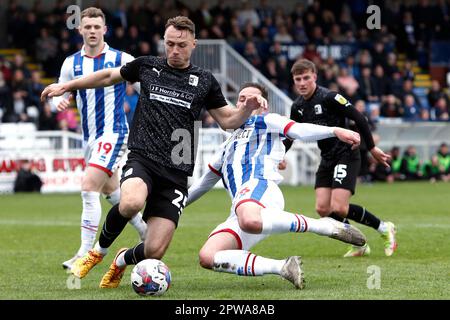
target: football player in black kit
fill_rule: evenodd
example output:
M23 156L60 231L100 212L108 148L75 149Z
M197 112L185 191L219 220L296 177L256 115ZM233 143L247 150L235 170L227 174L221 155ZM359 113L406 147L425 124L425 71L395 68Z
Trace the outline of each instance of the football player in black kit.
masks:
M53 84L45 89L41 96L57 96L76 89L109 86L125 81L141 83L141 93L130 131L128 146L130 151L121 180L121 197L119 205L112 207L106 218L98 241L92 250L75 262L71 271L76 277L83 278L97 264L102 261L108 249L124 228L129 220L145 207L143 217L147 224L146 240L132 248L119 250L112 263L109 270L102 278L100 288L114 288L118 286L127 265L135 264L147 258L161 259L169 246L187 198L187 178L192 174L194 166L194 121L198 119L204 106L223 129L235 129L241 126L254 110L261 106L267 108L267 101L261 96L252 96L243 108L228 106L217 81L210 71L204 70L190 63L190 58L196 44L195 35L195 25L188 17L178 16L167 21L164 37L166 57L142 56L120 68L106 69L63 84ZM180 149L180 134L183 147Z
M342 221L346 218L371 227L378 231L384 240L384 249L386 256L391 256L397 248L395 237L396 228L392 222L384 222L363 207L350 203L350 198L355 192L356 181L361 164L360 152L347 144L342 143L335 138L329 138L318 142L318 146L321 151L321 161L316 174L315 190L316 196L316 210L321 217L329 216L337 220ZM367 121L352 105L347 99L338 93L329 90L316 84L317 76L317 70L314 63L306 59L299 59L292 67L291 71L295 86L300 95L292 105L290 118L295 121L327 126L335 126L347 128L347 119L354 120L361 136L374 159L388 167L389 155L385 154L382 150L375 146ZM370 254L370 249L367 243L362 247L352 247L343 257L362 256ZM287 149L291 147L293 141L285 140Z

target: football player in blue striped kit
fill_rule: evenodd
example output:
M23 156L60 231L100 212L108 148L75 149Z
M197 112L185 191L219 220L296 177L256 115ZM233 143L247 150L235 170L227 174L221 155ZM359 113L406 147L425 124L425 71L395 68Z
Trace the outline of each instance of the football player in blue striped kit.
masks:
M102 213L100 199L101 192L112 205L118 204L120 197L120 191L117 170L122 159L127 149L127 142L129 129L123 107L126 83L120 83L109 87L92 89L81 89L76 91L76 104L79 111L84 145L84 155L87 166L82 182L81 191L83 208L81 218L81 245L73 258L63 262L63 267L70 269L74 261L88 252L93 247ZM106 32L105 16L101 9L90 7L81 12L79 31L83 38L83 46L80 51L66 58L61 68L59 83L64 83L99 70L121 66L133 60L134 57L124 52L113 49L103 40ZM137 214L130 222L139 233L141 240L145 237L146 226L142 219L142 214ZM53 98L52 102L60 112L64 110L70 105L71 93L65 96ZM139 91L139 84L135 84L135 88Z

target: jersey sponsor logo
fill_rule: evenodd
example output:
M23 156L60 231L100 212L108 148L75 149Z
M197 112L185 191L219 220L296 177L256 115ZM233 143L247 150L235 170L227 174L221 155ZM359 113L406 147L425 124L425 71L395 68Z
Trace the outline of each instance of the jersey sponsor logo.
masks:
M150 91L150 100L156 100L162 102L180 106L187 108L190 108L194 98L194 95L189 93L174 89L156 85L151 85Z
M248 139L253 131L253 128L247 128L249 129L245 129L240 132L236 135L235 140L240 139Z
M163 69L159 70L158 70L154 67L153 66L152 71L154 71L158 74L158 78L159 77L162 70Z
M110 61L104 64L104 66L105 70L106 68L110 68L114 67L114 63Z
M189 85L193 86L197 86L198 84L199 79L198 76L192 75L190 75L189 78Z
M350 103L346 98L339 94L336 94L336 96L334 98L336 101L345 106L349 106L350 104Z
M323 113L322 106L320 104L316 104L314 107L315 113L317 115L321 114Z

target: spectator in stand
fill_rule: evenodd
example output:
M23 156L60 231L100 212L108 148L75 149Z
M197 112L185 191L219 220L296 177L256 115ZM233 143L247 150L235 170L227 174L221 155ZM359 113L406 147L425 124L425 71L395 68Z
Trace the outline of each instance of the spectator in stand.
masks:
M406 95L412 95L414 99L415 103L420 109L423 107L418 96L416 94L413 89L413 81L411 80L405 80L403 84L403 89L400 97L399 98L403 100Z
M448 146L446 143L442 143L439 148L437 154L438 159L439 163L444 169L444 173L446 174L446 178L450 181L450 155Z
M381 105L380 112L380 116L388 118L394 118L401 117L403 113L403 109L400 100L395 96L391 94L386 97L385 102Z
M280 23L277 28L278 32L274 35L274 39L272 40L282 43L292 43L293 41L293 37L289 33L287 27L285 23Z
M207 29L212 25L213 21L213 17L210 10L208 2L203 0L204 1L201 1L199 6L196 11L195 11L193 16L193 20L199 30L203 29Z
M384 43L383 43L379 41L374 44L374 45L371 53L373 66L374 65L381 65L384 69L386 68L387 56L387 52L386 54Z
M403 19L398 32L397 31L398 37L397 44L399 51L405 53L409 59L414 59L415 57L416 39L415 34L416 30L415 29L415 25L413 21L412 14L410 11L405 11L403 14Z
M409 80L412 82L413 82L415 78L415 74L413 70L413 65L411 61L409 60L407 60L404 65L403 71L402 72L404 81Z
M438 80L432 80L431 87L429 90L427 94L427 98L429 106L431 107L435 106L437 101L441 98L443 98L447 100L448 103L448 96L444 93Z
M355 79L359 79L361 76L361 72L359 67L356 63L355 58L353 55L349 55L345 58L345 62L342 65L342 67L347 68L349 75L353 76Z
M392 165L392 158L386 161L391 166L387 167L377 162L371 157L369 159L369 173L371 181L378 181L390 183L393 183L395 179L394 176ZM391 157L392 157L392 153L390 153Z
M389 86L390 90L391 94L392 94L397 97L401 97L403 92L403 81L404 83L402 76L400 72L395 72L396 73L393 73L391 79L390 77Z
M125 29L121 26L119 26L114 29L114 33L112 37L109 42L112 48L117 48L117 50L124 50L126 49L128 45L128 41L125 35ZM67 55L63 56L67 58Z
M260 21L262 21L267 17L271 17L274 15L274 11L270 4L269 4L268 0L260 0L259 3L258 7L256 10L260 19Z
M8 111L12 109L12 98L10 89L3 77L3 73L0 72L0 124L2 121L6 121L6 116L4 120L3 118Z
M12 73L14 73L17 69L21 70L25 78L28 79L31 75L31 73L27 66L25 64L25 60L23 55L19 53L18 53L14 55L14 58L12 63L11 68ZM11 75L12 78L12 74Z
M244 58L252 64L255 68L260 69L262 66L262 60L258 52L254 42L248 40L245 44L244 52L243 54Z
M346 38L345 34L342 33L340 25L336 23L334 23L331 27L330 31L327 35L331 42L332 43L337 43L337 44L346 42Z
M259 28L261 22L257 12L250 2L251 1L245 1L247 2L243 2L243 4L242 9L237 12L238 26L242 29L249 20L250 22L254 28Z
M58 40L50 34L48 28L42 28L40 31L40 37L36 41L36 57L39 62L43 64L44 69L47 75L51 77L56 77L59 71L59 67L55 63L57 55L58 45Z
M420 116L419 116L421 121L430 121L431 119L429 109L423 108L421 109L420 110Z
M140 43L141 39L140 35L139 34L139 30L136 25L132 25L128 30L128 35L127 40L128 40L127 44L127 48L128 48L127 52L133 56L138 56L139 54L139 49L138 44Z
M448 100L443 97L437 100L435 104L431 109L431 114L432 114L431 118L432 120L441 121L448 121L449 119L449 107L447 101Z
M342 67L337 78L337 83L339 87L343 90L347 92L356 92L359 87L359 85L355 78L351 75L349 73L347 68L343 67Z
M401 172L402 161L403 159L400 154L400 149L398 146L394 146L390 151L391 159L391 163L390 163L392 171L392 174L395 180L405 180L405 177Z
M370 54L369 50L365 49L361 50L356 54L356 60L361 70L366 67L370 69L372 68L372 58Z
M422 167L422 174L423 178L428 179L431 183L435 183L437 181L447 181L447 175L445 174L445 170L444 168L440 163L437 155L433 155L431 159L425 162Z
M294 38L294 42L301 43L305 43L309 42L308 36L307 36L303 22L304 21L300 18L298 18L292 21L294 21L291 34L293 34Z
M404 153L401 163L400 169L400 173L404 176L406 180L418 180L422 178L421 166L421 162L417 154L416 148L413 146L408 146L406 151Z
M45 87L42 83L41 74L41 72L37 70L33 70L31 74L31 81L29 85L29 96L28 101L30 105L34 105L40 109L41 105L40 96L42 92Z
M315 65L319 65L320 66L322 62L322 59L320 55L317 51L316 46L315 44L310 42L310 43L307 44L304 51L302 55L302 58L312 61Z
M47 100L43 105L43 106L39 114L38 129L41 130L47 130L45 131L54 130L59 130L58 123L56 116L56 113L52 111L52 108L50 104L49 104Z
M374 80L371 74L371 72L372 72L370 67L363 67L361 71L361 76L359 79L359 94L362 98L364 100L370 102L378 101L378 97L375 94L375 87Z
M390 79L391 79L394 73L398 73L399 71L399 69L397 65L397 57L395 53L391 52L387 54L387 61L385 69L386 76Z
M373 95L377 98L376 102L381 102L386 95L390 94L389 81L386 77L384 73L384 69L383 66L379 64L375 66L374 75L372 79L373 81Z
M70 107L64 110L65 111L58 112L57 117L58 125L60 130L66 131L77 132L79 131L79 124L77 118L77 112L74 107Z
M21 192L40 192L43 183L39 176L35 174L32 170L31 163L27 160L22 160L19 164L19 168L14 184L14 193Z
M13 78L11 84L12 100L12 104L9 105L10 108L6 110L3 120L6 122L27 122L31 120L28 116L27 112L27 108L29 104L29 84L26 80L23 73L20 69L14 70Z
M414 97L412 95L408 94L404 96L403 101L403 107L402 105L403 111L402 118L405 120L413 121L420 120L421 109L419 105L415 103Z

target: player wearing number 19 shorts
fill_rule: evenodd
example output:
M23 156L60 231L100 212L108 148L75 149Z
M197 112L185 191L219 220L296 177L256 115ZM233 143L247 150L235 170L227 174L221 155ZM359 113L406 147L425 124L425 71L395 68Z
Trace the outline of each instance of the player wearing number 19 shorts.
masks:
M81 245L74 257L63 262L63 267L70 269L75 260L87 253L93 246L101 216L100 192L101 192L112 205L118 204L120 197L120 191L117 172L119 164L127 149L127 142L129 129L123 107L126 84L122 83L103 88L76 90L76 104L80 115L84 149L84 156L87 166L82 183ZM83 38L84 45L81 50L66 58L61 69L59 83L64 83L102 69L121 66L134 59L131 55L111 48L104 41L104 36L106 32L105 17L100 9L92 7L84 10L81 15L81 23L79 27L79 31ZM139 231L142 240L145 235L146 226L139 214L129 222ZM53 103L60 112L68 107L70 96L58 99L54 98Z

